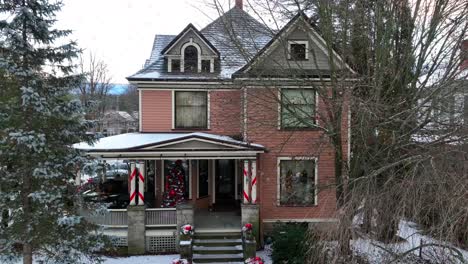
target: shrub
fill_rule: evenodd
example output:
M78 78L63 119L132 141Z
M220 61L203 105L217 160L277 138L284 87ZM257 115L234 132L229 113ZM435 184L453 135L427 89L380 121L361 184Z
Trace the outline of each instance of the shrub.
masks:
M308 229L306 224L286 223L287 224L275 224L274 229L272 235L273 242L272 247L272 257L273 263L277 263L300 264L305 263L306 255L308 249L307 244L307 235Z

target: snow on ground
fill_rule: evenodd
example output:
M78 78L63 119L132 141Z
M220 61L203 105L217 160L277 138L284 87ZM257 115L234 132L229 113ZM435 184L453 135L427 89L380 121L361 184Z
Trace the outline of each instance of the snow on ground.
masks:
M146 256L142 256L120 257L104 257L104 264L171 264L173 260L180 257L180 255L148 255ZM257 256L261 257L265 260L264 264L272 264L271 256L265 251L257 251ZM23 262L19 261L16 263L19 264ZM34 264L41 264L35 261ZM229 264L228 262L224 264Z
M352 249L358 254L366 257L371 264L383 263L395 257L391 252L402 253L421 245L421 242L425 244L439 244L449 246L454 246L447 243L443 242L423 234L417 227L417 224L407 221L401 220L399 226L399 230L398 235L406 241L390 244L386 244L367 238L360 238L352 241ZM437 247L424 247L422 250L423 259L437 263L465 263L454 258L446 259L450 254L454 255L458 254L445 248ZM468 262L468 251L458 248L457 249L463 257L465 262ZM408 256L413 259L419 255L419 250L411 252L413 253ZM442 254L446 258L440 259Z
M180 257L180 255L155 255L153 256L135 256L129 257L115 258L111 258L107 257L105 258L103 263L106 264L158 264L171 264L172 260L176 259Z
M105 264L162 264L171 264L173 260L180 257L180 255L155 255L151 256L137 256L121 258L112 258L106 257L104 263ZM271 256L265 251L258 251L257 256L261 257L265 260L264 264L272 264Z

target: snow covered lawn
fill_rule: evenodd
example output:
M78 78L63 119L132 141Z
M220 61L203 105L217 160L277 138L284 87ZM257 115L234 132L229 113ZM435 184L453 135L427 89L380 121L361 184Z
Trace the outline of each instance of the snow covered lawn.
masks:
M104 263L105 264L167 264L171 264L173 259L179 258L179 255L154 255L150 256L137 256L121 258L112 258L106 257ZM271 258L266 251L258 251L257 256L261 257L265 260L264 264L272 264Z
M105 257L103 263L106 264L171 264L173 260L180 257L180 255L149 255L145 256L119 257L113 258L109 257ZM261 257L265 260L264 264L272 264L271 258L266 251L257 251L257 256ZM14 264L18 264L22 263L20 261ZM39 262L35 262L35 264L40 264Z
M440 241L422 233L417 227L417 224L407 221L402 220L399 224L398 236L406 240L405 241L391 244L386 244L367 238L360 238L352 241L352 247L354 251L361 256L366 257L369 263L375 264L386 263L386 261L394 259L393 253L400 254L417 247L421 245L421 242L425 244L439 244L454 247L451 244ZM429 246L422 249L422 257L425 261L425 263L468 263L468 251L458 248L456 248L464 259L465 262L459 261L456 257L458 253L450 251L446 248ZM408 254L408 257L400 262L394 262L397 263L410 263L408 259L419 259L419 250L415 250ZM442 254L446 257L450 254L454 256L449 259L445 258L440 260Z

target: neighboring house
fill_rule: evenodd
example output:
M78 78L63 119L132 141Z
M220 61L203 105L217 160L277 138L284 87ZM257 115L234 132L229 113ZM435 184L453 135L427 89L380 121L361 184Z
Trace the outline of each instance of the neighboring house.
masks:
M133 112L131 116L128 112L112 110L113 111L107 111L99 121L100 132L105 136L110 136L138 131L138 119L133 116L134 114Z
M168 176L177 160L184 167L185 198L194 209L194 219L188 213L184 223L194 223L197 232L228 229L240 232L241 223L252 222L257 236L268 233L275 222L307 222L323 228L337 221L336 212L334 157L333 148L320 129L315 127L323 122L315 117L325 108L314 87L329 83L331 67L328 61L334 61L337 67L352 72L336 53L328 54L323 40L304 14L298 14L280 31L276 33L257 21L242 9L242 1L237 0L234 8L201 30L190 24L177 35L156 35L151 54L143 69L127 78L139 90L140 112L139 132L104 138L92 146L81 144L76 147L87 150L90 155L106 159L124 159L143 173L139 188L130 190L130 199L145 199L144 195L154 197L154 203L146 206L157 208L162 207ZM141 240L147 251L158 252L171 241L171 232L160 228L172 226L167 224L157 225L158 231L146 229L147 240ZM345 150L349 149L348 132L345 128L342 137ZM128 232L129 248L140 244L133 241L134 235ZM299 110L299 116L291 114L288 109ZM347 124L348 114L344 113L343 123ZM162 209L147 209L154 213Z

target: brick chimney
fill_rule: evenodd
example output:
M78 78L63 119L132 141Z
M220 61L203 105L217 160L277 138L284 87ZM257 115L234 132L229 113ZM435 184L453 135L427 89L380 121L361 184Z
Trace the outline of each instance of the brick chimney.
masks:
M462 70L468 69L468 39L466 39L462 42L461 49L461 54L462 58L461 69Z
M236 7L242 10L243 8L243 0L235 0L235 7Z

